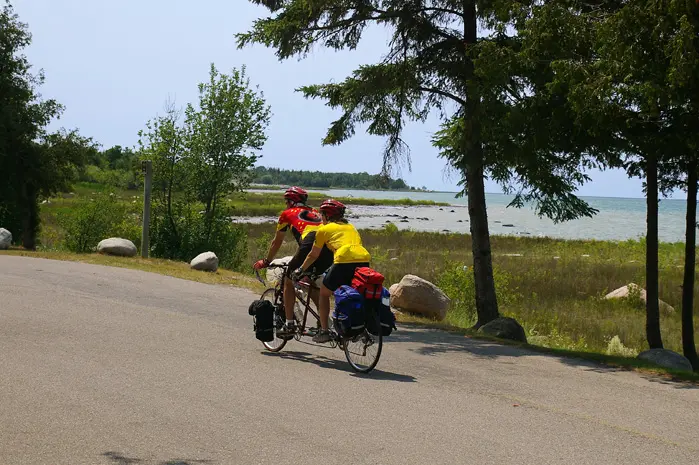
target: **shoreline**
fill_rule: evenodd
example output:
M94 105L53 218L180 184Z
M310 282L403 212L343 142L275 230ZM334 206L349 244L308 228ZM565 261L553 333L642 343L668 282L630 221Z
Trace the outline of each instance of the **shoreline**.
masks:
M622 224L626 221L613 213L601 213L591 219L581 219L555 225L552 221L538 218L530 209L488 209L489 229L491 237L499 236L526 239L546 239L568 241L603 242L621 243L629 241L638 242L644 239L644 223L637 224L635 228ZM347 218L360 230L380 231L390 224L394 225L401 232L423 232L470 236L470 225L466 206L462 205L442 206L364 205L348 205ZM231 216L230 220L237 224L263 224L276 222L277 215L243 215ZM664 226L662 221L659 230L659 242L665 244L685 244L685 236ZM616 227L609 227L603 232L599 227L600 220L612 224L617 223Z

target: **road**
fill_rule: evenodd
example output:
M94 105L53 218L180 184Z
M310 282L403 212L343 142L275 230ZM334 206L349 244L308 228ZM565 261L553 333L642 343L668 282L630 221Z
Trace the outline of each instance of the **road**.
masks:
M696 464L699 453L699 388L643 375L517 349L437 331L402 327L387 339L379 366L370 376L353 374L341 351L291 341L281 354L265 353L253 333L246 306L257 296L243 289L197 283L139 271L0 254L0 464L160 464L471 464Z

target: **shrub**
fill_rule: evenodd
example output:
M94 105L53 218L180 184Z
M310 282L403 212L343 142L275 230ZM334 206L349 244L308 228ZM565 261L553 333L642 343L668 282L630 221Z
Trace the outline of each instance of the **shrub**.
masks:
M611 338L608 344L606 352L607 355L617 355L627 357L635 357L638 355L638 351L633 348L624 346L617 334L612 338Z
M471 268L461 263L451 262L446 265L445 270L439 275L435 284L451 299L450 308L446 318L448 322L461 326L469 326L476 321L475 284L473 272ZM516 296L515 290L510 287L511 278L509 274L496 268L494 272L495 285L499 306L504 307L511 303Z
M235 270L241 269L242 264L247 258L247 234L244 228L233 224L225 211L218 212L213 218L209 219L185 204L175 204L173 208L173 214L171 220L166 214L154 214L150 232L151 250L151 256L190 262L192 258L203 252L211 251L215 253L219 259L219 265L224 268Z
M96 194L94 198L80 202L62 216L59 220L66 233L65 238L65 247L72 252L83 253L92 251L102 239L110 237L120 237L131 240L140 249L141 228L139 224L140 218L137 207L119 202L112 194Z

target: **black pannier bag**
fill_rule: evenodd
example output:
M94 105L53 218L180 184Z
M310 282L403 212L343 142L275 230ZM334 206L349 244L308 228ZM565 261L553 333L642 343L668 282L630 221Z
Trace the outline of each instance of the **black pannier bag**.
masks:
M275 309L273 304L267 300L256 300L251 303L248 310L249 315L253 316L253 327L257 339L264 342L270 342L274 340L274 327Z

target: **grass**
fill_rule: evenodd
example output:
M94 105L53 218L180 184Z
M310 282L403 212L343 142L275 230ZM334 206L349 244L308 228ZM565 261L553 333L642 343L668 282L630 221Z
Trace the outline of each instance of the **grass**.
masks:
M6 251L0 251L0 255L21 256L78 262L140 270L208 284L225 285L247 288L254 292L260 292L264 289L261 284L249 276L219 268L217 272L212 273L192 270L186 263L160 259L133 257L116 257L99 254L77 254L53 251L28 251L21 249L11 249ZM643 373L658 375L673 381L687 381L699 384L699 373L692 373L662 368L648 362L634 358L609 355L587 351L553 348L498 339L478 333L472 330L445 322L437 322L411 315L400 313L397 320L403 325L421 327L435 328L473 338L493 341L503 344L516 346L526 349L557 356L586 360L614 367L632 370Z
M156 273L177 278L200 282L206 284L229 285L246 288L256 292L261 292L265 289L258 281L249 276L220 268L215 272L205 272L192 270L187 263L154 258L128 257L118 257L94 253L90 254L76 254L68 252L39 250L35 252L17 248L4 251L0 251L0 255L20 256L86 263L91 264L132 269Z
M542 349L572 351L592 358L627 353L627 363L638 363L634 355L648 348L645 338L645 313L642 303L636 300L609 301L603 298L606 293L631 282L645 286L644 265L645 245L643 241L591 241L509 236L491 236L491 242L500 310L503 315L514 317L523 325L530 343ZM415 274L436 284L453 300L445 322L430 322L405 315L402 320L453 328L470 328L475 321L470 236L465 234L400 231L390 224L385 230L361 230L363 241L372 254L372 265L385 275L388 286L399 281L406 274ZM256 284L252 277L220 270L221 276L207 275L189 270L187 264L132 260L127 262L97 255L73 256L62 251L63 232L58 219L75 205L76 199L89 197L94 192L111 192L124 202L142 202L138 192L115 190L93 184L79 184L74 192L52 200L41 208L43 228L40 238L44 253L63 259L84 261L119 266L138 267L152 271L162 267L165 274L216 283ZM660 248L660 298L675 308L675 312L661 314L661 330L665 347L681 354L681 287L683 275L684 244L661 243ZM278 193L250 194L237 195L230 201L239 213L265 214L282 208ZM245 224L248 234L248 263L252 263L266 252L273 230L271 224ZM289 236L278 257L294 254L295 244ZM699 313L699 298L693 312ZM699 342L699 331L695 331L695 337ZM348 199L358 203L362 199ZM699 289L695 282L695 296Z
M542 347L606 354L615 335L624 346L638 353L648 348L645 338L645 312L642 302L630 300L604 300L604 295L631 282L644 286L644 243L637 241L612 242L604 241L573 241L544 238L493 236L491 240L498 295L501 313L516 318L523 326L530 342ZM439 285L453 300L444 323L456 327L468 328L476 322L473 295L471 243L469 235L387 230L361 230L363 242L372 254L372 265L385 275L388 286L399 281L405 274L414 274ZM681 291L684 253L683 244L660 244L660 298L676 309L672 314L662 313L661 328L665 347L681 353ZM270 225L249 224L249 261L264 255L266 242L255 239L270 232ZM286 243L277 256L293 255L294 243ZM699 342L699 331L695 331L695 336ZM699 292L699 285L695 285L695 293ZM695 314L699 307L695 302Z
M281 192L277 192L271 193L266 192L262 193L242 193L231 196L227 201L226 205L233 208L236 216L278 216L285 207ZM401 199L372 199L348 197L337 197L336 199L349 206L357 205L374 206L447 206L450 204L425 200L415 200L407 198ZM323 200L329 196L318 193L309 193L309 204L317 208Z

